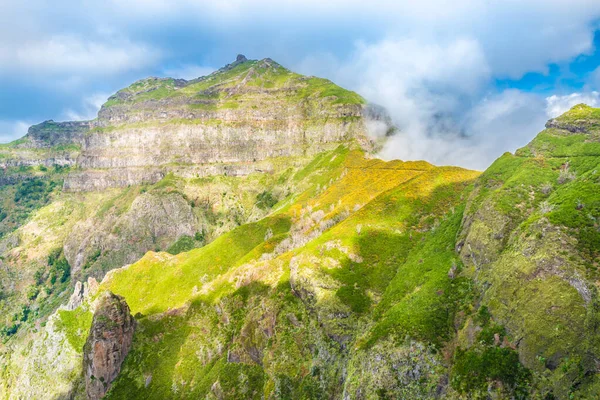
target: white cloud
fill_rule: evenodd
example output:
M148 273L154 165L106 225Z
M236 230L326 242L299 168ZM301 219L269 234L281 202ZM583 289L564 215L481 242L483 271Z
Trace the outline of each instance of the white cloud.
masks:
M381 155L385 158L399 158L405 160L425 159L436 164L456 163L473 166L464 159L463 149L473 145L458 124L458 116L473 97L480 96L489 78L489 67L478 42L468 38L460 38L443 44L404 39L389 39L373 44L358 43L351 62L341 66L337 75L339 80L358 91L369 100L386 108L402 132L389 140Z
M20 120L12 121L0 120L0 143L7 143L17 139L25 135L31 123L24 121Z
M250 2L242 0L207 1L189 0L139 0L125 1L110 0L110 11L134 20L142 19L158 23L170 20L183 24L189 21L201 24L221 33L235 30L238 42L243 42L246 36L256 37L255 30L264 35L256 40L256 46L263 51L273 47L275 42L270 35L284 33L291 29L294 33L293 38L301 44L302 36L316 30L347 30L352 36L350 40L360 39L353 30L359 26L368 30L363 37L372 37L373 32L399 37L410 37L419 40L440 41L462 37L477 37L494 74L517 78L530 71L545 72L549 63L567 60L592 50L595 24L600 15L600 2L593 0L458 0L450 2L443 0L395 0L375 0L368 2L360 0L291 0L284 2L273 0L258 0ZM290 48L283 46L285 52ZM279 54L270 54L273 58Z
M437 165L457 165L469 168L482 170L503 153L507 151L513 151L529 142L536 133L541 130L546 119L543 98L516 90L510 90L494 95L485 97L471 109L465 111L464 119L458 122L434 125L430 125L426 119L420 124L415 124L392 137L384 148L381 155L387 159L419 160L424 159ZM418 128L425 125L425 130Z
M135 70L153 73L161 70L158 60L166 60L175 67L164 71L166 75L190 79L211 71L195 64L222 60L225 53L233 56L240 51L250 56L271 57L292 69L305 73L328 77L387 107L403 131L395 145L386 148L387 156L409 159L424 158L437 163L484 167L497 155L524 143L542 128L547 108L559 109L571 100L557 97L551 107L540 97L513 91L495 93L494 78L518 78L529 72L546 72L550 62L566 65L576 57L593 51L593 34L600 16L600 2L596 0L425 0L417 2L410 0L335 0L243 1L173 0L87 1L84 6L72 0L50 3L43 0L31 0L27 2L8 2L0 15L0 78L21 77L43 78L37 82L50 82L74 92L87 84ZM66 111L71 117L87 119L95 114L96 107L82 105ZM591 77L584 91L600 90L600 68ZM100 85L84 92L109 90Z
M169 77L189 80L208 75L215 71L215 68L190 64L185 64L175 68L169 68L164 70L164 74Z
M481 169L486 167L504 152L509 151L513 152L517 149L525 145L540 131L544 128L544 124L548 119L544 109L545 103L543 98L538 95L512 89L493 95L484 97L468 111L464 124L468 137L472 140L474 153L466 156L472 161L468 164L458 162L458 164Z
M435 164L456 165L477 169L484 169L496 158L506 151L513 151L529 142L543 127L546 119L544 98L512 89L498 93L490 92L491 71L484 52L479 42L472 38L460 38L442 43L430 43L404 39L388 39L371 44L358 43L349 62L343 64L331 57L322 57L330 62L321 68L337 69L334 80L357 91L371 101L384 106L400 129L400 133L389 139L380 156L386 159L420 160L424 159ZM309 58L303 66L310 68L314 61Z
M71 35L49 36L47 39L31 40L24 43L13 42L6 46L0 48L0 71L5 70L22 72L67 75L74 74L95 75L111 75L142 68L158 60L159 52L151 47L126 40L116 40L110 39L106 41L94 40L87 40Z
M416 116L430 118L436 115L449 113L458 108L462 98L476 95L489 80L489 68L479 45L475 40L461 38L445 44L427 43L407 39L387 40L370 45L362 43L357 46L355 58L347 65L342 67L343 78L348 81L355 80L352 84L370 100L383 105L393 110L396 117L403 113L405 120L413 122Z
M66 109L63 114L64 114L64 119L68 120L77 121L84 121L91 120L96 118L98 112L101 107L107 100L110 95L103 93L96 93L86 97L82 99L82 103L77 110L71 109Z
M546 98L546 112L548 117L553 118L557 117L567 111L575 105L583 103L593 107L600 107L600 93L595 91L587 93L574 93L567 95L560 96L556 95L553 95Z

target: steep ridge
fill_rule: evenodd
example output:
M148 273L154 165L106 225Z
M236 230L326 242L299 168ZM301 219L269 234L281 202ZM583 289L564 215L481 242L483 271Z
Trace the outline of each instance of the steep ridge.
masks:
M313 187L257 224L244 225L203 248L174 256L151 252L131 266L111 272L100 287L124 295L141 324L130 354L108 398L377 398L486 398L596 398L599 390L597 375L597 292L599 178L597 174L599 135L592 120L598 111L580 105L558 119L549 121L547 129L514 155L506 153L482 175L455 168L441 168L422 163L381 162L365 159L358 152L324 156L344 161L324 176L325 186ZM558 123L586 128L556 128ZM170 358L155 358L156 348Z
M205 247L173 256L163 253L149 253L133 265L110 272L99 288L123 295L139 322L131 352L107 398L262 398L302 398L370 398L378 393L430 396L438 390L445 391L443 360L436 354L430 341L440 343L452 334L450 328L456 311L462 307L457 299L467 288L462 279L447 276L458 258L453 252L455 235L462 217L461 196L478 173L451 167L438 168L424 162L384 162L366 159L360 152L341 149L320 155L316 161L325 167L314 179L313 186L263 220L236 228ZM410 299L390 289L417 291ZM398 364L402 365L400 382L394 378ZM419 355L410 362L404 358L410 353ZM373 357L384 359L375 367ZM399 263L411 264L400 270ZM406 334L414 338L405 342Z
M599 389L598 374L600 351L599 342L598 274L600 252L600 110L580 104L558 118L549 121L545 129L529 144L512 155L507 153L498 159L480 178L469 200L457 249L465 265L481 291L481 303L497 323L504 325L518 348L521 361L538 375L541 394L558 398L597 398ZM475 328L468 324L467 332Z
M129 352L135 327L135 321L131 315L129 308L122 298L109 292L105 292L98 300L90 330L84 349L84 369L87 399L99 399L104 397L112 382L118 375L123 361Z

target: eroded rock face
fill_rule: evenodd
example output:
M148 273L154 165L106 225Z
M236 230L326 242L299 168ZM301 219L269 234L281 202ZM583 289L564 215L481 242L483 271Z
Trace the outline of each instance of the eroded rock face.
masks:
M89 335L84 348L84 370L87 399L100 399L106 394L112 382L119 374L122 363L130 349L135 328L135 321L125 300L120 296L105 292L98 301Z
M132 203L128 211L121 215L107 214L101 218L91 217L76 224L65 243L65 254L72 268L72 276L79 276L86 262L93 264L93 252L101 250L102 256L97 257L97 261L111 267L129 264L141 257L147 250L153 250L157 248L165 249L183 235L192 236L201 229L198 219L193 212L191 205L181 194L175 192L166 194L145 193L137 197ZM100 279L107 270L105 269L95 276Z

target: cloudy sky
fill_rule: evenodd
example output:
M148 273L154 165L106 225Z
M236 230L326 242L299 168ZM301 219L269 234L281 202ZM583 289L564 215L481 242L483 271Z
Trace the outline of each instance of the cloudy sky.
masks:
M60 0L0 0L0 143L22 136L30 124L46 120L92 119L107 96L138 79L149 76L197 77L208 73L233 60L238 52L255 59L270 57L296 72L326 77L387 108L402 131L383 151L384 158L426 159L437 164L455 164L482 169L501 154L526 144L542 128L546 120L581 102L600 107L600 1L594 0L388 0L303 1L243 0Z

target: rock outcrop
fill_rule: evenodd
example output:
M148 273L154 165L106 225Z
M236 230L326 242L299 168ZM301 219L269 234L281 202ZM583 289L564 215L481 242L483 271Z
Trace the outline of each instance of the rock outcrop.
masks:
M201 227L191 205L179 192L170 193L144 193L135 198L130 205L128 210L122 214L116 215L108 213L100 218L93 216L76 224L65 243L65 254L72 268L71 274L77 277L81 274L85 263L89 267L97 261L110 267L129 264L140 258L147 251L158 248L165 249L182 236L193 236ZM101 278L106 270L98 271L97 278Z
M90 130L93 123L88 121L80 122L55 122L51 120L30 127L27 134L22 138L14 142L4 145L0 145L0 168L39 166L50 167L54 165L65 166L75 165L80 152L84 134Z
M50 120L30 127L24 141L19 147L26 148L36 148L53 147L65 145L81 144L85 133L91 129L94 123L87 121L57 122Z
M72 175L65 181L65 188L72 191L98 190L143 182L156 182L161 174L184 167L247 164L271 158L314 154L352 140L367 142L364 119L373 113L365 113L364 101L358 96L322 79L303 77L288 70L270 59L256 61L240 56L235 62L208 76L191 81L155 78L140 81L112 96L100 111L94 128L85 135L82 144L82 151L77 163L84 171ZM87 179L87 171L93 171L93 180Z
M106 394L112 382L119 374L122 363L130 349L135 328L135 321L125 300L120 296L105 292L98 301L87 341L84 348L84 370L86 389L88 399L100 399Z

